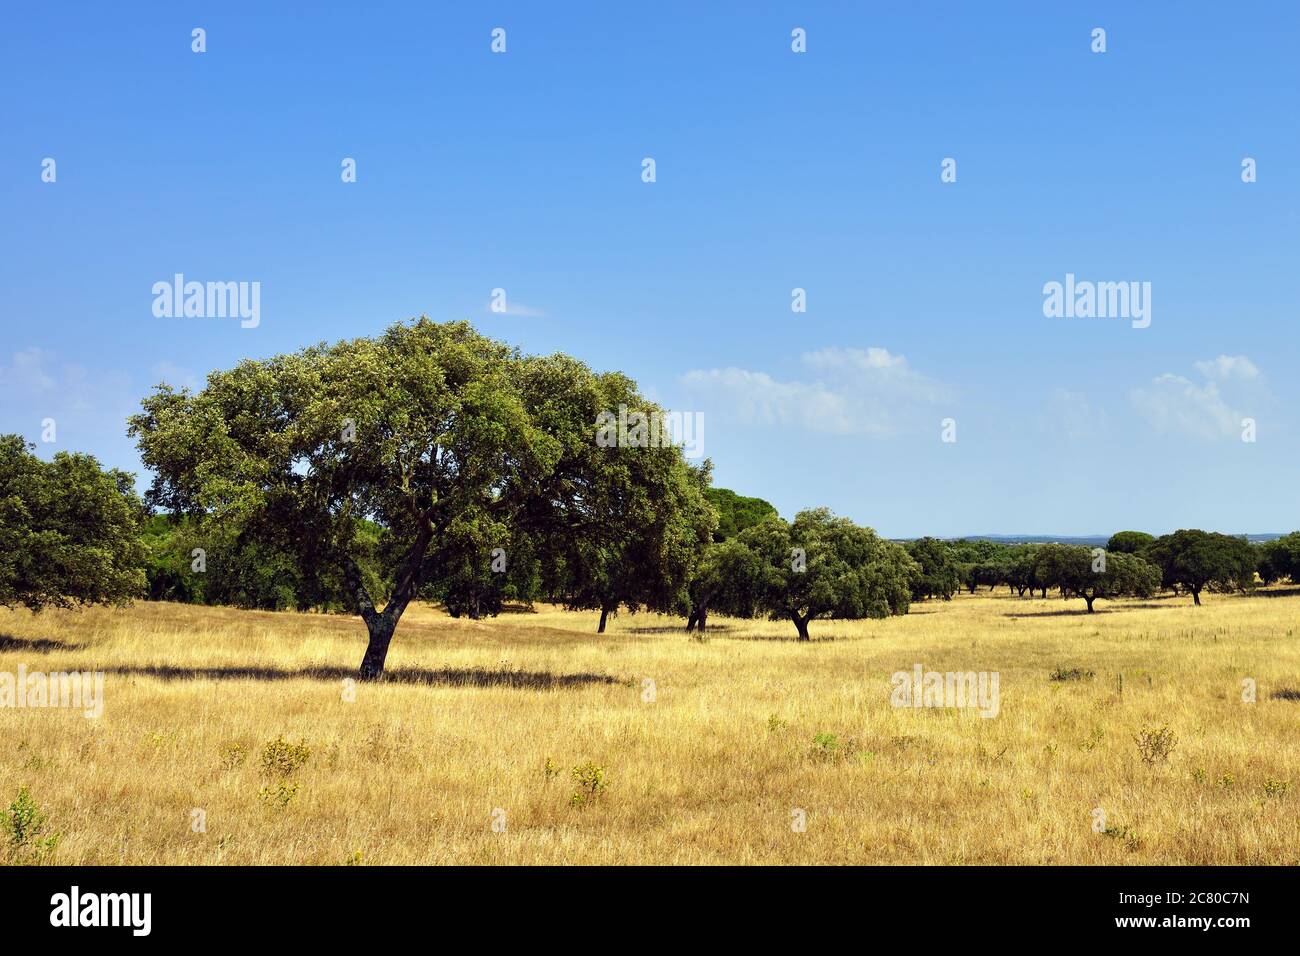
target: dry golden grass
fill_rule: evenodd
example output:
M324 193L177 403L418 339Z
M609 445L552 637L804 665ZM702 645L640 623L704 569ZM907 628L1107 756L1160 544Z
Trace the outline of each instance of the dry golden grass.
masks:
M917 605L908 617L886 621L814 622L812 644L796 643L789 623L718 620L707 644L689 639L676 619L622 614L604 637L594 634L595 615L546 610L480 622L454 621L427 607L412 608L399 629L388 663L395 681L357 687L355 702L344 701L343 679L360 661L365 631L356 619L158 604L36 616L0 610L0 671L107 670L105 715L96 721L66 710L0 710L0 807L25 784L62 836L53 861L80 864L347 863L1300 863L1300 702L1272 697L1278 688L1300 688L1299 594L1252 597L1209 596L1201 609L1182 598L1099 603L1100 614L1086 615L1082 603L982 594ZM988 720L971 711L890 707L889 675L919 663L929 670L1000 672L1000 715ZM299 788L283 809L262 797L261 750L279 736L310 746L310 759L289 777ZM1134 734L1167 723L1180 740L1168 762L1149 766L1140 761ZM575 808L570 770L589 761L604 769L607 790ZM1056 667L1093 670L1092 680L1052 681ZM1093 832L1091 811L1101 807L1112 834ZM1241 681L1258 681L1258 702L1243 703ZM193 808L206 811L206 834L191 831ZM831 753L813 742L817 734L838 735ZM790 825L795 808L807 812L804 833ZM505 833L492 830L495 809L505 810ZM643 701L646 677L654 681L654 702Z

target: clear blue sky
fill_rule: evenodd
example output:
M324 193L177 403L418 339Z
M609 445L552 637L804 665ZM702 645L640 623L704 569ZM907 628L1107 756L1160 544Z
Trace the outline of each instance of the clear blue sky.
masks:
M1297 253L1300 249L1300 5L1167 3L658 3L648 5L367 3L270 11L271 3L8 4L0 16L0 277L6 298L0 366L0 428L39 440L43 417L59 423L56 444L138 471L123 421L157 380L192 385L210 369L338 338L367 335L413 315L459 319L532 352L568 351L599 369L623 369L669 407L705 413L705 445L718 484L770 499L785 514L823 504L892 536L991 532L1076 534L1199 526L1229 531L1288 531L1298 526ZM253 330L222 319L154 318L151 286L179 271L189 279L261 282L261 324ZM1127 320L1045 318L1042 285L1065 278L1152 283L1151 327L1135 330ZM492 288L505 287L512 315L487 310ZM191 28L207 29L207 53L191 53ZM358 182L340 182L342 158L356 158ZM791 313L792 288L807 289L808 312ZM507 30L507 53L489 51L492 28ZM807 54L790 51L792 28L807 30ZM1257 442L1241 441L1240 418L1257 420ZM957 160L957 182L939 182L944 157ZM1241 182L1242 158L1257 160L1258 182ZM1092 28L1107 30L1105 54L1090 52ZM941 442L941 419L955 418L957 442ZM640 181L645 156L657 161L657 183ZM43 158L57 160L57 182L41 182Z

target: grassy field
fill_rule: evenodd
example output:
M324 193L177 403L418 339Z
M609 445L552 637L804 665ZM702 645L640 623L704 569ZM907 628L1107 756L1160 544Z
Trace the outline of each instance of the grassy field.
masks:
M677 619L621 614L604 636L595 635L595 615L545 609L479 622L449 619L431 607L409 610L392 645L389 682L345 689L364 648L364 627L352 618L141 603L129 609L31 614L0 610L0 671L106 670L104 715L94 720L68 710L0 709L0 807L26 785L60 838L48 861L75 864L754 863L1300 864L1300 701L1273 695L1300 686L1299 595L1276 590L1251 597L1209 595L1200 609L1184 598L1099 603L1099 614L1083 614L1083 603L984 594L916 605L907 617L884 621L814 622L812 644L796 643L790 623L718 620L706 643L690 639ZM892 708L889 675L919 663L928 670L999 672L1000 713L984 719L975 710ZM1178 739L1168 759L1144 763L1134 735L1167 725ZM1242 679L1257 681L1258 701L1242 702ZM206 833L193 830L194 810L203 810ZM1094 831L1094 809L1103 811L1106 833Z

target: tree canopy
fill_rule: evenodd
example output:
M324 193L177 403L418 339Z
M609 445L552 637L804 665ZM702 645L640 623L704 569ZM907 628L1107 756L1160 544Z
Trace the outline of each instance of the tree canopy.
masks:
M760 498L742 496L729 489L710 487L705 492L707 499L718 515L718 524L713 534L713 541L719 542L732 538L741 532L767 518L778 514L777 509L768 502Z
M878 537L872 529L858 526L848 519L835 516L826 508L801 511L792 523L772 517L740 534L737 539L759 556L764 570L757 604L773 619L789 619L794 623L800 640L810 640L808 622L817 619L881 618L908 612L912 583L921 570L902 546Z
M1253 588L1256 562L1255 552L1246 540L1238 537L1195 529L1183 529L1158 538L1145 549L1144 556L1161 570L1163 587L1182 586L1192 593L1195 605L1199 605L1201 592L1206 588L1218 591Z
M102 469L94 456L59 451L49 463L40 459L19 435L4 435L0 437L0 605L11 607L20 604L36 612L50 606L65 608L85 604L122 604L145 591L144 549L139 536L145 512L128 473Z
M1116 553L1139 554L1143 551L1155 540L1154 536L1148 533L1139 531L1119 531L1112 535L1107 544L1106 549L1107 553Z
M920 574L914 578L912 585L912 600L918 600L928 597L939 597L948 601L960 585L957 563L954 559L952 550L947 543L932 537L925 537L909 542L906 546L907 551L920 567Z
M693 546L702 547L712 533L712 511L705 507L693 522L676 514L703 480L674 446L597 448L594 417L615 399L642 405L631 382L617 373L599 375L567 356L527 357L460 322L441 324L422 319L393 325L381 336L321 345L212 373L197 394L161 385L129 422L145 463L156 473L147 501L213 530L294 557L299 586L314 593L332 593L364 619L370 638L359 672L366 680L380 676L395 628L410 601L467 553L488 564L491 544L509 550L512 535L533 535L561 570L566 599L573 607L610 599L668 606L685 584ZM362 572L365 521L383 530L374 548L383 563L382 597ZM610 548L619 548L619 565L603 560Z
M1051 544L1040 548L1036 555L1038 579L1046 586L1059 588L1063 597L1083 598L1089 613L1093 612L1095 599L1124 596L1151 597L1160 587L1160 571L1136 555L1120 552L1111 553L1081 546Z

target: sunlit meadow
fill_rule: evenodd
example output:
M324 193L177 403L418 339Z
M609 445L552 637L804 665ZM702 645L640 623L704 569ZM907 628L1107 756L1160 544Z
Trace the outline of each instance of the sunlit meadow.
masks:
M1101 602L1090 616L1079 602L982 593L915 605L908 616L881 621L814 622L811 643L798 643L789 622L714 620L705 641L686 635L680 619L623 613L598 637L595 615L541 607L478 622L451 619L433 607L413 606L400 625L382 685L350 684L366 640L357 618L150 603L38 615L0 610L0 671L105 670L104 716L91 720L74 710L0 709L0 807L26 786L58 841L39 861L70 864L795 863L1300 864L1300 698L1297 628L1300 591L1290 587L1247 597L1210 595L1201 609L1183 597ZM998 671L1000 711L891 707L890 676L918 664L935 671ZM1136 737L1167 727L1174 742L1167 756L1145 754ZM1256 681L1256 701L1242 700L1246 678Z

